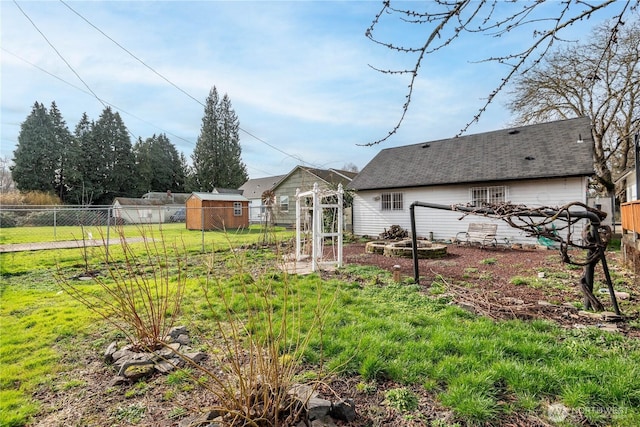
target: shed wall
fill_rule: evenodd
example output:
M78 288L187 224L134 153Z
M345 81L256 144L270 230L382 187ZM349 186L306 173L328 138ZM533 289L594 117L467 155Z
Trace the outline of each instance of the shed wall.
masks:
M234 201L220 201L202 200L196 197L192 197L186 201L186 227L190 230L213 230L234 229L249 226L249 212L248 201L239 202L242 206L241 215L237 216L234 213Z

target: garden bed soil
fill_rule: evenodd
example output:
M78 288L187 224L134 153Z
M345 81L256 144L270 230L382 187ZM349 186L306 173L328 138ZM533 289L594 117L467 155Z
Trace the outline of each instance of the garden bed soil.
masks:
M583 268L562 263L559 250L536 247L525 249L495 248L448 244L446 256L438 259L422 259L418 262L421 288L427 293L435 282L453 302L470 311L496 319L546 319L567 327L579 327L583 325L604 325L608 322L597 314L589 315L581 311L582 295L579 285ZM411 258L392 257L365 252L365 244L348 244L343 249L344 264L372 265L391 272L399 265L401 280L412 280L414 276L414 264ZM619 252L609 251L607 255L608 265L615 282L631 293L631 301L618 301L624 315L635 320L638 316L639 305L634 299L639 295L640 285L632 273L619 267ZM607 288L602 266L598 264L595 277L596 285L594 292L609 312L614 311L608 293L601 293L600 288ZM640 330L629 326L627 322L618 322L616 326L619 332L640 338ZM539 278L540 272L545 277Z

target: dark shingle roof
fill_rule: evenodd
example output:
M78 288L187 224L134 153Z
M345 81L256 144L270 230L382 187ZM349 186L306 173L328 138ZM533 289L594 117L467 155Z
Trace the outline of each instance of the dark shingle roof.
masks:
M122 206L163 206L171 204L169 200L151 199L128 198L126 197L118 197L114 199L114 203L118 202Z
M353 180L348 187L357 190L411 187L463 183L501 181L555 177L586 176L594 174L593 159L593 143L589 118L572 119L490 132L393 148L385 149L378 153Z
M324 181L330 184L341 184L346 185L358 174L353 172L334 169L327 169L329 170L310 168L304 168L309 172L318 177Z

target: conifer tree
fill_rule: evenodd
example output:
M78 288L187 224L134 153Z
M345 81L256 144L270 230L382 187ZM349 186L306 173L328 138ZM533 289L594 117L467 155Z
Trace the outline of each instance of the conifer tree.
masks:
M106 172L103 167L104 163L104 153L93 134L94 123L90 121L86 113L84 113L75 128L73 143L73 156L77 173L73 175L71 182L68 198L72 203L85 205L90 204L104 192L103 185L104 175Z
M11 168L13 178L17 188L22 191L34 191L55 192L54 186L56 170L59 165L57 158L56 144L54 136L54 129L51 118L43 104L36 101L31 112L22 124L13 160L14 164Z
M99 204L112 204L114 197L122 197L135 196L137 192L137 183L135 169L135 159L132 146L128 132L119 114L112 111L110 107L106 107L99 118L95 123L92 130L92 136L103 154L99 168L98 174L102 176L103 193L94 200Z
M52 145L55 151L54 180L54 189L59 198L67 203L67 197L70 187L70 183L77 172L74 167L77 160L78 153L74 150L73 144L73 138L54 100L51 104L49 112L52 128Z
M194 185L198 191L211 191L214 187L237 188L247 180L246 166L241 162L241 147L239 141L239 122L229 98L226 93L221 101L214 85L207 98L201 129L192 157L194 172Z
M164 133L157 136L155 135L143 141L139 139L134 148L136 158L137 168L140 179L140 191L144 193L150 191L163 191L170 190L176 192L181 192L184 188L184 171L180 156L174 145L170 141Z

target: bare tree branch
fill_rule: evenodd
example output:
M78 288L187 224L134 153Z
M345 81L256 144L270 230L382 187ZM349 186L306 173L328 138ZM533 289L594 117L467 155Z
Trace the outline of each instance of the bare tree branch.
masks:
M376 15L365 34L371 41L398 53L416 55L414 66L403 70L384 69L372 66L372 68L386 74L406 74L410 76L405 102L402 107L400 118L385 137L364 145L371 146L385 141L398 132L405 118L411 103L418 72L427 56L448 46L465 33L473 35L482 34L499 37L518 31L535 24L536 28L533 32L534 40L525 50L490 57L480 62L492 61L507 65L509 69L498 85L488 96L484 103L470 121L459 131L458 135L466 132L473 123L477 122L488 107L513 78L519 75L525 75L539 64L556 41L564 41L560 37L561 32L575 23L589 18L597 12L608 8L617 1L611 0L593 3L581 0L566 0L559 4L561 9L550 15L543 7L544 2L513 3L523 7L502 18L496 13L498 9L507 7L498 1L442 0L426 2L424 11L399 9L391 6L391 0L385 0L381 9ZM396 42L379 40L374 34L376 28L383 25L382 18L386 15L395 15L408 25L422 25L431 26L425 41L421 46L404 46ZM623 5L622 11L615 15L618 24L613 31L617 33L617 26L622 25L624 14L640 5L640 0L627 0ZM613 34L611 40L615 40Z

